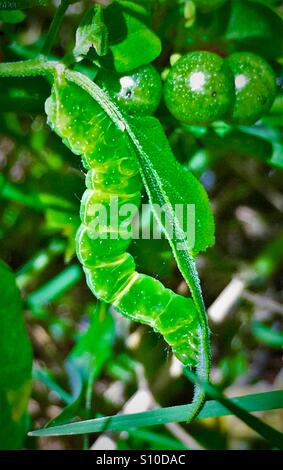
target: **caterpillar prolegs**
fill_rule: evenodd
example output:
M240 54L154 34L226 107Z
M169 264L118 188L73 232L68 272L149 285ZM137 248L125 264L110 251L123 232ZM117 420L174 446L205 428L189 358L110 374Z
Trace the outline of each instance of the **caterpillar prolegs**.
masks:
M178 359L186 366L195 366L198 362L199 347L198 332L199 325L197 312L192 299L183 297L164 287L161 282L147 275L137 273L133 257L126 251L132 239L125 239L119 235L115 239L99 237L92 224L95 214L95 206L102 203L106 210L110 209L110 197L116 196L120 204L131 203L138 208L141 198L141 185L138 166L124 133L113 124L111 120L95 101L84 91L74 84L63 79L58 87L55 81L51 96L46 103L46 110L50 126L62 138L64 143L76 154L81 155L84 167L87 171L86 180L87 188L82 198L81 207L81 225L78 231L76 241L77 255L85 271L87 283L96 297L114 305L118 311L132 320L147 324L164 337ZM114 229L109 223L104 228L108 235Z

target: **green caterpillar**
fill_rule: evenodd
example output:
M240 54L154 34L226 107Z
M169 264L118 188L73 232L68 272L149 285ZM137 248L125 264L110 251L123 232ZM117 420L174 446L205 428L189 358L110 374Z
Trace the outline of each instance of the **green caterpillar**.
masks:
M82 198L81 207L81 225L78 231L76 241L77 254L85 272L88 285L96 297L114 305L118 311L128 318L149 325L163 336L172 349L177 358L186 366L194 366L198 363L199 337L198 331L199 325L196 309L192 299L178 295L166 288L157 280L147 275L136 272L134 258L126 251L131 241L118 234L116 239L101 239L92 225L95 215L95 206L101 204L110 210L110 199L113 195L117 197L119 206L126 203L134 204L138 208L141 198L141 184L138 166L124 133L116 127L95 101L84 91L62 77L59 84L55 82L51 96L45 105L49 123L53 130L62 138L64 143L76 154L82 156L83 165L87 171L86 180L87 188ZM109 224L103 228L108 234L115 229Z

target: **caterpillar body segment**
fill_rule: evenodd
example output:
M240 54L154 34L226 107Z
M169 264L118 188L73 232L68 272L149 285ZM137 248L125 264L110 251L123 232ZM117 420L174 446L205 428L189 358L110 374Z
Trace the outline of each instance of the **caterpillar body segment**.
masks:
M198 362L199 346L199 323L197 311L192 299L178 295L166 288L157 280L147 275L138 273L132 255L126 252L131 242L128 231L132 221L127 214L119 216L119 230L107 218L104 225L97 227L95 222L98 208L102 204L108 215L114 195L120 207L128 203L138 211L141 198L141 185L138 166L126 137L112 122L95 101L85 92L72 83L60 81L60 87L55 83L53 87L51 97L47 100L46 109L50 126L63 140L73 153L81 155L83 164L87 171L86 180L87 188L82 198L80 215L82 223L77 233L76 242L77 254L86 275L87 284L96 297L114 305L123 315L132 320L147 324L163 336L179 360L186 366L195 366Z
M177 358L186 366L195 366L198 358L198 338L196 333L198 324L197 315L192 299L183 297L164 287L161 282L149 276L135 272L133 281L125 288L125 292L118 293L117 298L113 303L119 311L132 320L147 324L153 328L156 332L160 333L171 347Z

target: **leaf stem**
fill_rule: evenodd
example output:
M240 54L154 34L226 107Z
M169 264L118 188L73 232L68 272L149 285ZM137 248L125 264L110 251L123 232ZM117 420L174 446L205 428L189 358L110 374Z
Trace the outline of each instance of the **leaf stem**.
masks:
M47 55L51 50L59 30L60 26L62 22L66 11L70 3L71 3L70 0L61 0L61 2L55 14L51 23L44 42L41 52L42 54Z

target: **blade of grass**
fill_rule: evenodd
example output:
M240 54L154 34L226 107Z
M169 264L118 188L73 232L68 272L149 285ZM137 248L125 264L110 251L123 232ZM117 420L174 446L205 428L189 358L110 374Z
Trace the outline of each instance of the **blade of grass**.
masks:
M81 279L82 275L82 269L76 264L74 264L67 267L67 268L37 290L29 295L27 298L27 303L30 308L35 309L39 308L48 303L55 300L60 297L63 293L74 285Z
M269 442L271 443L271 445L282 450L283 448L283 434L268 425L262 421L258 418L248 413L245 409L226 397L214 386L210 383L202 381L195 373L190 370L186 369L184 371L185 374L193 384L199 384L205 392L207 396L216 400L231 412L231 414L236 416L248 426L260 435Z
M172 422L185 422L193 406L192 404L177 406L158 409L146 412L126 415L119 415L88 420L45 429L40 429L29 433L30 436L67 435L74 435L88 433L107 431L120 431L149 426L160 425ZM263 411L282 408L283 406L283 391L280 390L232 398L229 401L241 407L247 412ZM231 411L227 407L215 400L206 402L206 403L196 419L201 419L231 415Z

